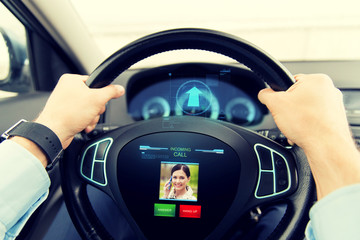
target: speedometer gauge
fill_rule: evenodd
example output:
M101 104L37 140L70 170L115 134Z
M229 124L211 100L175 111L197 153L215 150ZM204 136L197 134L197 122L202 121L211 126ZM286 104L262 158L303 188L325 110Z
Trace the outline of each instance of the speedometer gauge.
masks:
M154 97L145 102L145 103L142 108L142 116L145 120L157 117L168 117L170 114L170 107L168 101L162 97L156 96L158 97Z
M256 108L253 102L249 99L242 97L237 97L228 102L226 106L225 111L226 119L230 122L232 122L238 124L242 124L242 125L251 123L254 121L256 114Z

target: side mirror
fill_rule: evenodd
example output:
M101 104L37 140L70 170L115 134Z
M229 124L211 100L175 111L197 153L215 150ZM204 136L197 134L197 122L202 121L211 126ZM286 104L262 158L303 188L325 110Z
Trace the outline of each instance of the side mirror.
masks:
M28 92L31 88L31 77L28 58L27 57L27 52L25 44L17 40L17 38L8 31L0 27L0 90L15 92Z

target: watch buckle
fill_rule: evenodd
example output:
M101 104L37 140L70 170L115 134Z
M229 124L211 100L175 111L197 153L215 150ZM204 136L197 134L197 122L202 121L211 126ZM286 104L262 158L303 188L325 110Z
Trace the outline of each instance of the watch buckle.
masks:
M9 138L10 135L9 134L10 132L23 122L28 122L24 119L21 119L7 130L0 136L0 142L1 142Z

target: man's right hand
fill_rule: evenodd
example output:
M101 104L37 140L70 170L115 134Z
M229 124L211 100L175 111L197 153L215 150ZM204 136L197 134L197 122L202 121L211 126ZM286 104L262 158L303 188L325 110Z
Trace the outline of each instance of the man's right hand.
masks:
M303 148L306 154L316 182L319 199L337 189L344 186L360 182L360 157L353 140L346 117L341 91L334 87L332 80L327 75L320 74L305 75L303 74L295 76L296 83L286 91L282 92L276 92L270 89L264 89L260 91L258 96L260 101L268 107L278 127L287 138L292 142Z

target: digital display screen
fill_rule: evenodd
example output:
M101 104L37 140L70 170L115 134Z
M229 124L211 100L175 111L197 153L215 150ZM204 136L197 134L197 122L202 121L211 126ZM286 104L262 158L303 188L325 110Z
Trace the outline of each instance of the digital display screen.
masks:
M198 197L198 186L199 168L199 164L195 163L175 162L161 162L160 180L159 199L162 200L173 200L188 201L192 201L196 202Z
M149 239L165 239L158 236L160 231L162 236L171 236L175 226L188 230L178 234L184 238L188 237L187 233L191 232L193 239L203 239L223 218L233 202L239 183L240 161L233 149L223 142L215 138L201 134L182 132L162 132L142 136L135 139L124 146L118 156L117 174L119 187L122 197L127 209L138 225ZM167 129L173 129L179 122L163 119L162 128Z

